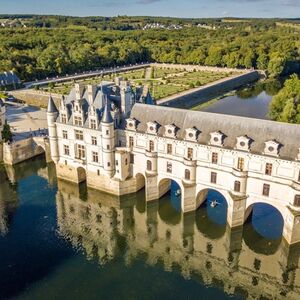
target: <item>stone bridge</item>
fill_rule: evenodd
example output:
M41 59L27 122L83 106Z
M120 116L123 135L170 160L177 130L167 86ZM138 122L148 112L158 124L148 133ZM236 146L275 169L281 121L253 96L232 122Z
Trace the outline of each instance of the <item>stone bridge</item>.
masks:
M22 162L39 155L45 153L47 163L52 161L51 156L50 149L49 140L47 136L33 136L31 137L3 144L3 160L5 164L9 165L13 165Z

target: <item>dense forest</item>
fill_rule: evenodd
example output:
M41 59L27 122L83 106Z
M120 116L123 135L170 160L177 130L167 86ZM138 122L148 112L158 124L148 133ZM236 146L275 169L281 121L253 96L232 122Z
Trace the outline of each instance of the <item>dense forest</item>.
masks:
M278 121L292 123L296 123L300 124L300 80L296 74L293 74L290 78L285 81L284 86L279 92L276 96L274 96L270 105L270 110L269 114L271 119Z
M264 70L272 77L299 72L300 64L300 38L298 24L298 20L265 20L253 19L249 20L235 19L185 19L138 17L117 17L113 18L97 17L84 18L53 16L4 16L0 18L21 18L26 26L17 28L0 28L0 71L13 70L19 75L22 80L32 80L49 76L68 74L102 67L151 61L171 63L181 63L240 68L256 68ZM154 22L159 22L163 24L179 24L183 27L177 30L159 29L153 29L141 30L143 25ZM198 27L198 23L211 26L211 28Z

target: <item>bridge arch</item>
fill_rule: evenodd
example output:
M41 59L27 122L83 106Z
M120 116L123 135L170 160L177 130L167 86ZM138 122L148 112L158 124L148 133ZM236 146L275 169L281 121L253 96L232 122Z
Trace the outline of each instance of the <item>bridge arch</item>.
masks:
M285 224L286 208L276 204L269 201L259 200L254 201L249 201L246 207L244 217L244 228L247 227L249 232L249 230L252 230L248 227L252 227L255 232L260 236L269 240L278 241L282 239ZM247 226L249 223L251 226Z
M135 175L136 185L136 191L138 191L145 187L145 185L146 179L144 174L140 173L136 173Z
M87 179L86 172L85 168L84 168L80 166L81 167L79 167L76 169L77 173L77 177L78 183L85 182Z
M158 213L161 220L167 224L175 225L181 223L183 202L182 195L184 192L183 187L180 181L171 177L163 177L158 180L157 187L158 185L159 199L160 197L159 204Z
M205 188L200 190L197 194L196 201L197 208L196 215L196 225L199 231L205 236L211 239L217 239L222 238L226 231L227 220L228 202L225 196L227 194L215 189ZM213 201L217 201L217 205L213 206Z

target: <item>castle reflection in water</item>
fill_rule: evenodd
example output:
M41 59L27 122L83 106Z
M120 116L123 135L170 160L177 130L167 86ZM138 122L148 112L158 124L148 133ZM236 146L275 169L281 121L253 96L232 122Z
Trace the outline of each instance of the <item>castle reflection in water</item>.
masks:
M195 278L206 285L217 286L229 294L237 294L247 298L257 298L264 297L268 298L285 297L289 299L299 299L300 289L299 246L289 247L282 239L276 240L268 240L260 237L250 225L245 229L238 229L232 230L228 226L215 224L208 218L206 207L202 208L194 214L184 215L172 208L171 202L166 199L146 204L143 191L139 193L119 199L114 197L94 190L83 191L75 185L59 180L57 196L57 214L59 233L75 247L82 247L85 251L88 259L97 259L101 265L123 254L125 264L129 265L139 256L144 255L146 263L150 265L162 263L166 271L180 270L183 277L187 279Z
M152 265L162 264L166 272L179 272L187 280L196 280L201 284L217 287L230 295L236 294L249 299L273 299L278 298L299 299L300 291L300 270L299 265L300 245L288 246L282 238L269 240L259 235L251 224L239 229L232 229L224 224L214 222L210 217L207 207L202 207L195 213L185 215L173 206L168 196L158 201L146 203L143 189L139 193L119 198L67 182L58 180L57 184L58 188L56 198L58 234L67 241L75 248L82 249L89 260L97 260L102 265L122 256L125 265L129 266L138 258L143 258L146 264ZM1 176L0 203L0 234L4 235L8 233L10 219L18 205L17 193L9 185L6 189ZM40 168L38 164L35 171L33 163L30 170L47 179L50 185L56 185L54 170L50 165ZM27 169L20 170L16 173L13 168L8 168L6 172L12 183L18 181L18 176L26 176Z

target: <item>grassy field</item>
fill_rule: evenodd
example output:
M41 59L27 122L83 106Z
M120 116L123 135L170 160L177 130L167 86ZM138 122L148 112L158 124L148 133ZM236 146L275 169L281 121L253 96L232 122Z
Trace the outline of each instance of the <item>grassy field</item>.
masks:
M180 69L168 68L160 68L152 67L152 68L130 71L121 73L95 77L94 78L78 81L86 85L89 84L99 84L102 80L113 81L116 76L121 77L126 80L129 80L134 87L141 85L148 85L153 96L157 100L170 96L180 92L188 90L195 87L199 87L223 78L233 75L233 73L228 74L228 73L204 71L188 71ZM68 95L75 82L67 82L65 83L52 85L45 87L41 87L41 89L46 91L64 95Z

